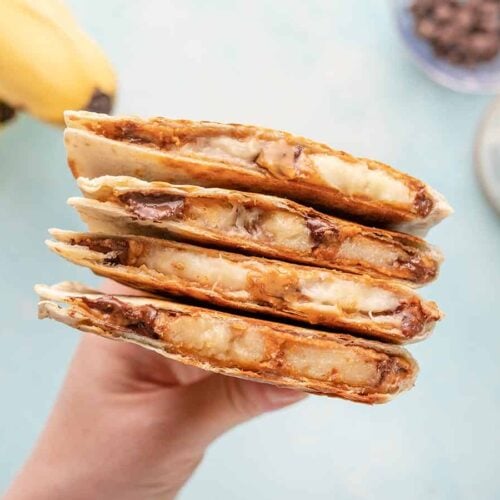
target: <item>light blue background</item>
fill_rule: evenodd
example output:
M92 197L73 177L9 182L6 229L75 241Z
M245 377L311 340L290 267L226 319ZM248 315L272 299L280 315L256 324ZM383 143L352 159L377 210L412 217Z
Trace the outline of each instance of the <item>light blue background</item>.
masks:
M295 407L260 418L229 433L213 445L200 468L181 496L184 500L208 498L235 500L325 498L348 499L491 499L500 497L500 365L499 291L500 283L500 222L480 194L471 164L474 133L489 98L456 94L434 85L415 69L399 46L387 4L378 0L358 2L329 0L178 1L72 0L72 6L85 28L102 43L120 74L119 112L254 123L290 130L361 155L375 157L422 178L447 195L457 213L430 233L430 240L442 247L448 259L438 283L425 290L425 295L438 301L448 315L430 340L411 348L422 367L416 388L387 406L368 407L314 396ZM47 227L82 228L64 200L77 192L65 163L61 132L24 117L0 135L0 265L0 492L5 488L27 455L49 411L79 335L53 322L37 322L33 282L55 282L66 278L96 282L88 272L69 265L48 252L43 243Z

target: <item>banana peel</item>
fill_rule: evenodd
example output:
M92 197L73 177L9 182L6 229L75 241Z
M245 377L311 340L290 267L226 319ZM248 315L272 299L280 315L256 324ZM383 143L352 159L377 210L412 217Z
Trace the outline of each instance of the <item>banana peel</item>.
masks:
M28 113L43 121L55 124L63 124L63 112L67 109L79 109L107 113L111 111L116 91L116 78L111 65L98 45L80 27L62 0L0 0L0 124L6 123L13 118L17 110Z

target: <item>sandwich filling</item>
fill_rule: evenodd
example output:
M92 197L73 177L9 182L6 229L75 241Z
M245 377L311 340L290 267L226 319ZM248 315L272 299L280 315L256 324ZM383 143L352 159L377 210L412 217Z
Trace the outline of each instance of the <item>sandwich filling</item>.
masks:
M252 127L238 126L219 127L209 123L203 123L197 126L180 122L158 119L140 122L126 119L84 123L86 128L107 138L155 148L182 157L219 162L266 174L275 178L290 181L300 180L320 186L328 186L340 192L345 196L377 201L410 210L422 218L428 217L434 207L434 197L420 181L398 173L374 161L353 157L343 152L280 132L266 133Z
M125 238L90 235L77 236L73 233L55 233L56 238L67 243L51 243L53 249L69 260L88 266L98 272L106 273L99 266L110 268L124 266L128 271L121 279L130 284L166 292L182 294L208 300L219 299L227 305L255 308L274 313L283 312L286 316L330 326L341 326L353 330L382 332L399 337L411 339L428 332L440 315L433 303L426 303L408 289L365 280L336 272L296 266L204 249L182 244L138 237ZM144 282L143 276L148 276L148 282ZM113 278L120 280L119 274Z
M373 392L394 393L409 385L416 374L416 366L405 352L376 343L363 341L344 335L327 337L319 333L271 323L264 323L210 312L194 308L188 312L173 308L161 308L155 305L136 305L121 298L104 296L91 298L84 297L71 299L71 306L76 313L112 335L120 337L129 335L133 339L147 338L153 341L155 345L161 345L168 351L221 367L237 367L243 370L282 377L289 377L301 380L309 379L327 382L333 385L359 388L365 395Z
M321 216L316 211L307 216L290 210L276 208L270 209L255 203L249 203L198 196L194 197L174 195L157 192L128 191L118 196L115 201L138 219L156 222L182 222L195 228L258 243L262 243L278 249L291 250L297 255L321 265L351 271L367 272L377 276L388 276L423 283L431 280L437 275L440 255L425 248L425 244L407 236L381 232L357 230L351 224Z

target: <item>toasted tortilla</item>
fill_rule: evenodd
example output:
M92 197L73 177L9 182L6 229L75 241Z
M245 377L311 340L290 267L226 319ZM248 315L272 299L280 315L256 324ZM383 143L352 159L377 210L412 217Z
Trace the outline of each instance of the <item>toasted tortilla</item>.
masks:
M291 319L315 325L344 330L395 343L415 342L429 335L441 314L435 303L422 300L413 290L387 281L330 270L309 267L204 248L183 243L133 235L123 236L55 230L50 231L57 241L47 241L48 246L55 252L73 263L87 267L96 273L133 287L161 294L172 294L204 301L215 305Z
M147 120L131 117L117 117L80 111L67 111L65 115L66 124L65 139L69 165L75 177L93 178L104 175L128 175L151 181L163 181L234 189L271 194L314 205L337 214L342 214L373 224L406 232L423 233L452 212L451 208L443 197L423 182L377 161L355 157L322 144L284 132L253 126L155 118Z
M400 280L411 286L420 286L436 278L443 257L437 248L416 237L364 226L329 216L285 199L264 195L223 189L176 185L162 182L146 182L135 178L105 176L93 179L79 178L78 185L85 196L100 203L72 200L86 220L88 212L101 213L106 220L113 216L117 223L110 226L112 231L169 237L294 262L378 277ZM91 224L91 231L109 231L109 227L104 228Z
M40 297L38 317L53 319L85 332L136 344L173 360L214 372L273 384L284 387L371 404L386 402L398 394L412 387L418 372L418 365L405 349L340 334L336 335L184 305L148 296L140 297L103 295L76 283L64 283L54 286L38 285L34 288Z

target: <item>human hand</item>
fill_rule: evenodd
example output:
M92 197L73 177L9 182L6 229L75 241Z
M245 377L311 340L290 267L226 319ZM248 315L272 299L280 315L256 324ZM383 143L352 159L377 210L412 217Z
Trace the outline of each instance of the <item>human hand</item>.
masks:
M44 500L73 499L172 499L199 464L208 445L217 437L232 427L265 412L284 407L303 398L304 393L215 374L174 362L137 346L84 334L50 418L31 456L6 495L5 500L31 499ZM108 281L104 288L107 293L134 293L129 289Z

